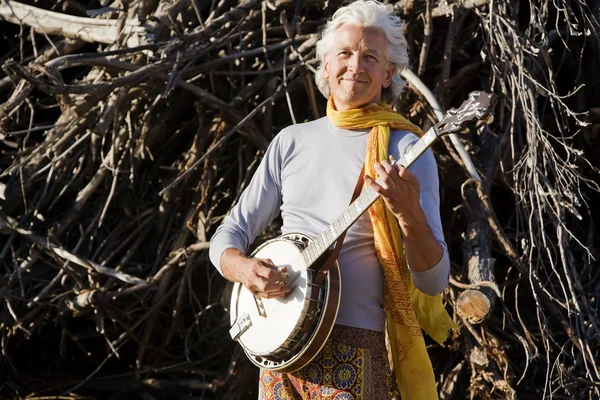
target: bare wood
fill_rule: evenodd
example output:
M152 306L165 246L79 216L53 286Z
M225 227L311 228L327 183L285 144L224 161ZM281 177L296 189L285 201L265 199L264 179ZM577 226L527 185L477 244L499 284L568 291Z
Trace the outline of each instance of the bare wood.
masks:
M406 69L401 72L402 76L409 82L427 99L434 111L439 121L442 117L443 119L444 111L433 93L422 81L416 74L408 69ZM456 136L454 133L447 136L449 136L452 143L460 157L462 163L472 179L481 180L481 178L464 146Z
M472 190L467 194L462 196L467 204L469 222L466 234L465 241L468 277L471 284L476 285L481 282L487 282L494 283L493 270L495 260L490 256L489 243L489 227L487 223L488 216L487 211L482 204L482 200L477 198L478 194L477 190ZM496 294L493 290L485 287L478 291L474 289L464 292L456 303L457 312L471 323L479 323L485 319L492 310ZM464 147L455 135L450 135L455 148L460 155L466 169L471 175L469 182L482 187L481 178ZM408 71L402 74L421 91L430 102L439 118L441 118L441 108L434 95L412 72ZM494 161L495 157L488 157L488 161Z
M18 233L33 242L43 249L51 252L66 260L70 261L76 264L102 274L107 275L127 283L134 284L142 284L144 280L122 272L116 271L114 269L97 264L93 261L82 258L74 254L54 243L48 239L29 230L18 227L17 221L8 216L0 213L0 229L8 229Z
M426 0L426 9L424 19L424 36L419 59L418 70L418 76L422 76L424 74L427 63L427 58L432 39L433 31L432 14L433 0Z
M462 194L467 227L465 233L464 252L466 261L467 275L471 286L460 295L456 303L457 313L471 323L479 323L489 316L494 306L497 297L502 297L494 278L495 260L491 253L490 240L492 235L490 219L494 217L490 209L489 200L489 194L492 183L492 177L496 174L500 152L497 148L502 146L501 142L491 131L488 127L484 126L481 130L479 135L472 135L475 141L474 145L481 149L481 169L485 178L483 181L469 180L462 185Z
M471 180L463 184L463 195L468 223L465 234L464 251L467 262L468 278L471 285L476 286L483 281L489 284L494 284L494 270L495 260L490 253L489 240L490 230L487 221L487 214L478 195L477 190L471 185L481 185L481 182ZM496 292L488 287L482 287L477 289L470 289L463 292L459 297L456 303L457 312L469 322L475 324L482 322L492 310L496 299Z
M458 388L460 384L459 380L465 368L466 361L461 361L449 372L443 381L441 385L440 394L440 400L447 400L453 398L453 394Z
M452 15L455 9L461 8L466 9L471 9L485 6L489 4L489 0L466 0L449 3L445 2L439 2L439 5L433 8L431 12L432 17L446 17ZM414 0L402 0L394 3L394 9L396 12L400 12L406 15L411 13L414 7Z
M106 94L117 87L134 85L139 84L147 79L155 73L169 68L169 65L150 65L138 68L136 71L108 82L85 84L57 84L47 82L33 75L25 68L13 60L9 60L5 63L5 67L9 69L17 76L28 81L38 89L50 94L81 94L96 93L100 95Z
M453 55L455 44L455 40L462 27L463 23L465 19L466 13L459 9L454 14L449 26L445 42L442 68L437 82L434 89L434 94L443 104L447 104L446 94L453 88L449 84L450 73L451 71L451 66L453 59L452 55Z
M212 19L212 14L207 20L205 26L200 26L185 39L194 40L204 39L209 37L226 24L230 22L237 21L240 17L245 16L250 12L255 9L258 2L257 0L245 0L235 8L225 13L218 18Z
M464 0L466 1L461 1L450 4L446 3L442 3L440 6L436 7L432 10L432 17L439 17L451 15L454 11L454 9L461 8L467 9L471 9L475 8L482 7L489 4L489 0Z
M67 306L75 315L85 313L86 311L90 311L91 307L95 304L96 300L97 292L95 289L90 291L85 291L80 293L73 299L68 299L65 303Z
M33 61L33 63L40 64L44 64L49 61L53 59L62 55L71 53L78 50L85 45L85 42L81 40L68 38L63 40L62 40L57 43L50 46L37 57ZM11 78L7 76L7 77L0 79L0 91L5 90L11 83Z
M469 322L473 324L478 324L488 317L493 308L493 303L490 297L495 297L495 293L485 288L475 290L470 289L463 292L457 300L456 305L457 313L467 320ZM486 295L484 291L491 293L490 296ZM473 270L477 268L469 268Z
M8 119L18 110L21 105L25 100L30 93L33 87L30 83L25 80L21 80L17 85L10 98L4 103L0 105L0 132L4 131L3 126ZM0 133L0 139L5 136L1 133Z
M121 32L118 21L112 20L78 17L41 9L11 0L0 4L0 18L15 24L31 26L37 32L49 35L56 35L84 40L85 41L111 44L117 41L121 34L127 35L127 45L131 47L146 43L146 30L136 21L126 19Z
M39 388L21 368L19 379L7 375L23 398L67 392L76 397L100 385L126 343L133 357L139 345L145 346L138 377L110 377L124 385L151 381L152 391L165 381L178 381L184 373L207 384L189 387L214 391L215 398L246 399L256 390L256 369L238 369L246 357L230 357L233 346L222 336L221 278L206 258L209 238L247 184L274 132L289 124L282 79L287 79L290 103L299 122L309 120L325 102L312 83L316 29L344 2L273 0L252 3L227 0L100 0L100 10L96 0L68 0L56 3L26 1L66 14L97 16L79 22L117 25L116 41L92 47L81 39L45 33L19 21L9 28L3 60L14 58L37 82L16 79L8 63L8 76L0 79L5 129L1 129L0 208L23 228L85 260L138 276L144 283L131 284L78 265L7 227L0 234L0 292L11 302L0 310L0 336L4 360L20 362L17 343L46 331L62 340L55 346L66 359L78 363L78 353L94 373L88 377L58 375L50 387ZM461 199L456 190L464 178L454 170L456 165L477 182L466 183L460 214L470 225L466 236L446 235L449 247L456 250L466 241L462 283L455 274L445 295L466 312L454 311L464 325L443 358L435 347L430 349L443 400L496 396L509 399L517 388L525 389L513 377L547 384L537 389L564 397L566 390L590 398L600 398L599 373L595 343L600 325L596 314L600 275L595 267L595 189L587 188L586 178L595 185L600 116L589 93L599 92L592 55L598 53L598 28L582 5L561 0L530 5L531 21L513 24L519 8L511 3L493 4L486 0L430 1L426 12L426 0L404 0L393 4L410 21L426 18L433 26L423 81L436 85L435 99L409 93L401 99L416 123L422 123L469 89L495 90L499 101L492 138L481 131L466 137L471 141L443 142L448 150L436 155L445 181L441 181L443 225L450 232L456 232L452 218ZM127 36L118 26L136 15L147 24L153 44L113 51ZM158 192L201 157L200 165L168 196L174 207L165 207ZM558 85L570 99L560 96L553 82L572 72L583 89ZM88 344L80 340L90 334L107 341L90 358ZM407 39L417 65L420 50L413 24ZM114 161L98 184L87 186L102 170L112 151ZM484 278L481 266L507 277L499 283ZM587 127L576 127L572 117L583 118L575 110L589 110ZM482 250L485 227L499 245ZM49 60L60 54L75 52L72 45L86 45L86 53ZM490 181L507 202L490 202ZM130 84L126 79L141 69L159 66ZM568 21L547 19L561 6ZM108 108L123 83L127 95ZM184 243L172 245L182 229L190 231ZM469 324L496 307L481 326ZM0 0L2 8L22 6L22 2ZM257 77L256 83L270 82L270 88L246 87ZM163 298L155 298L162 280L167 289ZM500 149L501 158L490 159L490 148ZM150 324L154 327L147 341L139 342ZM26 95L18 96L26 85L35 88ZM284 11L300 18L279 19ZM484 291L496 292L493 305ZM564 356L573 363L551 363ZM151 399L155 391L135 394ZM66 390L81 380L78 391ZM90 327L88 332L74 329L78 325ZM184 110L174 119L172 109ZM68 321L76 314L81 324ZM505 305L501 295L511 296ZM582 40L567 40L577 34ZM554 57L546 57L551 46ZM185 394L199 398L200 392Z

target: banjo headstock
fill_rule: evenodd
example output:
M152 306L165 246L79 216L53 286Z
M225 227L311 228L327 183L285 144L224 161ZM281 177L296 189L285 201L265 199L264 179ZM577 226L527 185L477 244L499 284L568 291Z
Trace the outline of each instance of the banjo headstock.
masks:
M493 120L492 112L494 104L494 99L492 94L479 91L470 92L468 99L463 102L460 107L450 109L441 120L434 126L437 136L468 131L468 125L472 123L491 123Z

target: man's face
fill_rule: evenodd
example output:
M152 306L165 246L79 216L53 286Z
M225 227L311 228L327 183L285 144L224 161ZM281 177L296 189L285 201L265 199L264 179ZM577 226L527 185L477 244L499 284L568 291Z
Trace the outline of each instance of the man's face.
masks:
M327 55L324 64L324 77L328 80L337 110L341 111L358 108L371 103L381 104L381 93L383 88L387 88L391 83L395 68L388 65L386 54L387 41L382 31L376 27L364 27L356 25L343 25L334 32L337 40L332 51Z

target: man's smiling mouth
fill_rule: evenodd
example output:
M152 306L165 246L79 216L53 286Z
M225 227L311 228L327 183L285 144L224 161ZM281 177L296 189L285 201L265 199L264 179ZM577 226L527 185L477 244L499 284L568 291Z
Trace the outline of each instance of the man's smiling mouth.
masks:
M344 81L358 83L365 83L367 82L354 78L341 78L341 81Z

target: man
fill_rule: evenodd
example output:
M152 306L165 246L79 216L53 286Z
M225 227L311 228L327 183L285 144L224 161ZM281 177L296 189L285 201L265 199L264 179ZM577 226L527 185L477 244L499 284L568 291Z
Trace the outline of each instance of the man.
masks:
M387 162L388 154L397 159L418 139L419 129L385 106L397 100L404 83L397 72L409 64L401 20L379 2L359 0L338 10L326 25L317 46L317 54L321 62L316 78L319 89L328 99L327 117L286 128L274 138L251 182L211 240L210 256L213 263L227 280L240 282L256 296L270 298L284 297L290 289L280 284L287 276L285 268L279 269L267 260L246 257L246 251L256 237L280 211L283 219L282 233L299 232L316 236L348 206L360 171L365 166L364 182L383 196L348 231L337 259L341 268L342 291L340 308L333 331L320 354L304 368L289 374L261 371L259 390L261 399L386 399L390 397L389 374L384 332L387 326L401 396L406 399L437 399L434 376L424 344L421 327L440 343L453 325L443 307L439 294L447 285L449 277L449 260L440 220L437 166L433 154L428 150L408 169Z

